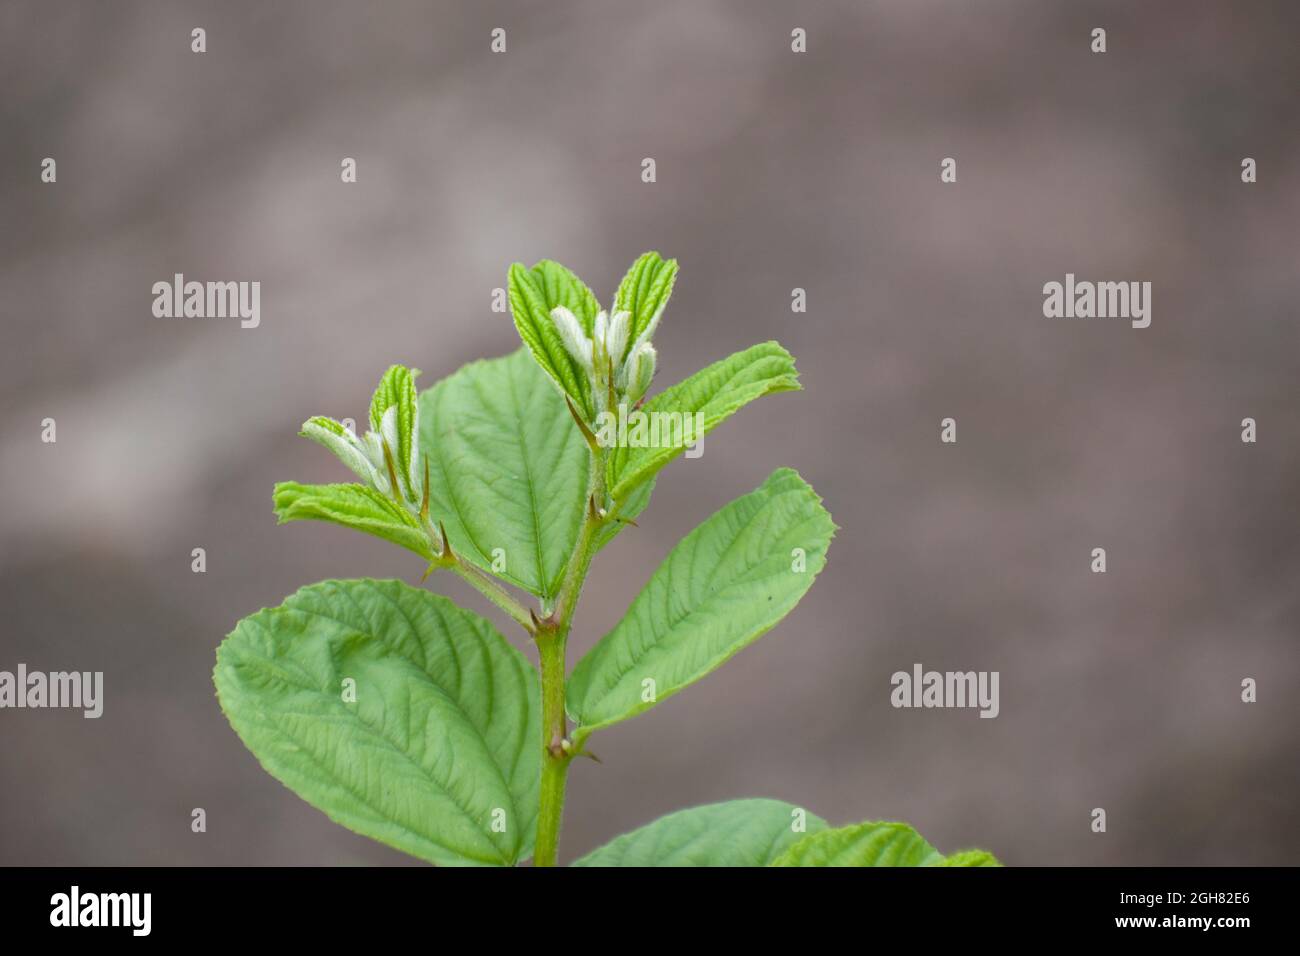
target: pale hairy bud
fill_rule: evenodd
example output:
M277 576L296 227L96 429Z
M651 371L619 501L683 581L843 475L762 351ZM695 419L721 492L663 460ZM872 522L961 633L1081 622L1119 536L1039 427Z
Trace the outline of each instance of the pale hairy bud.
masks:
M382 459L378 470L369 455L366 445L355 435L325 419L310 419L302 425L302 434L330 450L367 485L376 487L381 477Z
M375 471L375 479L372 486L383 495L392 495L394 491L388 478L383 446L383 437L379 432L369 431L365 434L364 443L365 449Z
M654 348L649 342L643 342L636 347L628 359L626 373L627 386L626 395L629 402L636 402L646 393L654 376L657 356Z
M605 337L605 351L612 360L616 368L622 365L630 331L630 314L626 311L621 311L614 314L608 325Z
M593 369L593 342L586 336L581 324L571 311L561 305L551 311L552 320L569 354L590 375Z

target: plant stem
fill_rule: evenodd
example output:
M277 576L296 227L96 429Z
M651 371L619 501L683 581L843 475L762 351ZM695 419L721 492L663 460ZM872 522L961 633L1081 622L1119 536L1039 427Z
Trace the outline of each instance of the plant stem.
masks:
M552 632L539 637L542 691L542 765L539 802L538 828L534 853L534 866L545 867L556 865L568 765L573 756L562 747L567 731L567 721L564 710L565 668L565 636Z
M526 608L498 583L478 568L465 561L457 554L447 549L443 555L434 557L426 575L436 568L449 568L472 586L531 634L533 630L532 620ZM422 510L421 520L432 547L437 548L440 542L446 548L441 531L435 529L427 514Z
M556 866L568 767L576 753L568 736L565 707L566 645L574 613L595 549L597 532L609 518L605 511L605 455L599 448L593 447L586 514L563 578L554 615L544 620L536 635L540 658L542 710L542 764L538 822L533 865L544 867Z
M478 569L457 558L453 570L511 618L531 633L532 629L531 619L526 608L499 585Z

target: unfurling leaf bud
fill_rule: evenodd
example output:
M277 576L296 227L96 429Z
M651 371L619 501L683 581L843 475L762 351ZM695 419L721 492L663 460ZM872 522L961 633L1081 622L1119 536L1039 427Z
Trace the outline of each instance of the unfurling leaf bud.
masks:
M300 434L317 442L331 451L369 486L376 487L381 479L375 464L368 455L365 443L340 423L324 416L315 416L303 424Z
M393 365L385 374L372 398L370 413L371 430L360 437L335 420L321 416L310 418L302 427L301 434L329 448L369 487L414 509L420 504L424 488L420 470L418 404L414 380L419 371Z

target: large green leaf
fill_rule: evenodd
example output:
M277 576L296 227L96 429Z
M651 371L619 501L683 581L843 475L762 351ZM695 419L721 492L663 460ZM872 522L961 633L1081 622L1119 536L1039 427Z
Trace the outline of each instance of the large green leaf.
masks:
M241 621L218 649L214 679L221 705L232 726L268 772L339 824L428 861L450 865L510 865L530 854L536 824L539 772L539 694L535 670L486 620L459 608L445 598L393 581L327 581L298 591L277 608L263 610Z
M297 520L323 520L378 536L410 550L426 559L433 557L428 536L413 515L390 498L359 484L308 485L295 482L280 482L275 486L273 500L279 524Z
M548 601L555 596L568 558L576 543L584 513L590 468L590 452L561 395L552 386L525 349L508 356L469 364L420 395L420 446L429 463L430 513L433 522L443 521L454 550L474 564ZM648 482L626 498L619 515L634 520L649 501L654 482ZM617 521L602 529L597 546L604 547L626 525ZM503 551L506 568L496 572L494 550Z
M574 866L662 867L681 866L766 866L806 835L821 832L827 825L819 817L781 801L766 799L747 799L702 806L675 812L616 839L574 862Z
M684 416L702 413L702 430L705 435L747 403L766 394L799 389L798 375L791 355L776 342L767 342L752 347L713 364L650 399L641 410L647 413L676 413ZM621 499L682 453L684 449L666 444L655 446L623 447L615 448L609 457L608 482L611 492L616 499Z
M835 526L813 489L792 469L778 469L756 490L728 504L685 537L658 568L622 620L576 666L568 682L568 710L576 723L579 742L596 729L630 718L706 675L779 622L798 602L822 567Z
M510 267L508 275L508 296L513 319L520 336L538 364L562 391L570 395L590 419L594 414L589 382L584 371L567 351L551 317L552 310L559 306L567 307L579 320L589 337L600 305L587 286L567 268L551 260L543 260L530 269L517 262Z
M868 822L841 828L823 830L805 837L792 845L776 858L771 865L785 867L903 867L926 866L999 866L993 856L983 851L965 851L946 858L907 824L892 822Z
M420 446L429 464L429 504L431 521L444 523L454 551L478 566L548 601L554 596L583 519L590 467L590 451L562 399L523 349L505 357L472 363L420 395ZM494 553L499 548L505 563L504 571L494 571Z

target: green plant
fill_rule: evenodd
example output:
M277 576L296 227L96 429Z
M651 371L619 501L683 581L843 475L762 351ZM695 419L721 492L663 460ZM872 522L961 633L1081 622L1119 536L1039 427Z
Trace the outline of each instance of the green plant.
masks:
M301 432L335 452L362 480L352 484L278 484L273 497L278 520L322 519L380 536L419 555L429 572L445 569L461 576L527 632L539 651L537 669L484 618L401 581L323 581L241 621L219 648L214 679L223 710L242 740L272 775L342 825L436 864L511 865L532 856L536 865L555 865L568 769L596 731L634 716L706 675L779 622L797 604L823 566L835 525L810 486L786 468L709 518L677 544L623 617L566 676L565 646L593 557L648 505L657 472L703 434L758 396L800 388L792 357L773 341L740 352L647 399L657 359L652 340L675 282L677 263L647 252L626 273L608 315L577 276L553 261L509 269L509 301L524 348L500 359L475 362L419 395L413 370L393 365L375 392L364 437L329 418L311 418ZM835 830L803 809L772 800L742 800L676 812L578 859L577 865L989 865L997 861L979 850L944 858L905 824L874 822ZM662 425L669 438L657 443L610 425L635 411ZM522 604L511 588L535 597L536 607Z

